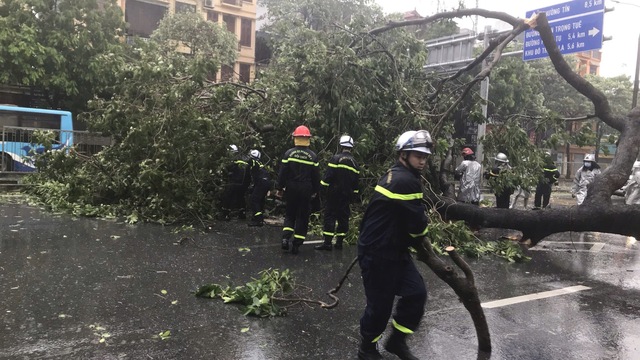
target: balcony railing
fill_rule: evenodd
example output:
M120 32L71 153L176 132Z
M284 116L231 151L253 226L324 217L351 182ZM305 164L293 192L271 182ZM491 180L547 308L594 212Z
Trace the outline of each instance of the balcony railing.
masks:
M242 7L242 0L222 0L222 4L224 7L224 5L236 7Z

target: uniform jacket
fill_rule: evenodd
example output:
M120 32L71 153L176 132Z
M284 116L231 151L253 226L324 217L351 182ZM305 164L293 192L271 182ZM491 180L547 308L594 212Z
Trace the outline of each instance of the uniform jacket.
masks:
M540 181L540 183L552 185L556 184L560 175L556 165L553 163L548 163L543 166L543 175Z
M427 233L428 220L422 200L423 194L419 175L398 162L379 179L360 226L360 234L358 244L358 256L368 255L393 260L406 260L410 259L409 247L422 239Z
M482 172L482 167L480 163L474 160L463 160L459 166L454 171L461 174L460 183L460 189L457 198L458 201L467 202L478 202L480 199L480 187Z
M286 151L283 157L278 179L278 189L284 189L290 184L294 183L309 184L313 193L317 193L320 185L319 164L315 153L307 147L297 146Z
M248 187L251 179L250 175L248 159L241 157L235 157L230 164L226 166L227 177L229 184L240 184Z
M331 196L342 196L348 199L358 193L359 177L359 168L350 152L346 151L337 154L332 157L329 162L328 167L320 184L328 188L328 191Z
M265 169L263 164L259 160L251 159L250 162L250 170L251 178L254 184L258 184L260 182L269 182L270 176L267 170Z
M582 204L587 195L587 186L594 181L595 177L601 173L600 167L596 163L592 169L585 169L584 166L577 171L574 179L574 183L572 188L572 192L576 197L578 205Z

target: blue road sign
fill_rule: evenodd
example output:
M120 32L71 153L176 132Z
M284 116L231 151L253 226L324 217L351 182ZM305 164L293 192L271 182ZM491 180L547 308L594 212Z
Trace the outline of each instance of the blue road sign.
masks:
M596 11L604 11L604 0L576 0L567 2L525 12L528 19L535 13L540 12L545 12L549 22L552 22L553 20L571 17L578 15Z
M604 7L604 0L577 0L527 12L527 18L537 12L546 12L549 23L559 49L562 54L567 54L597 49L602 47ZM523 56L524 61L532 60L547 57L548 54L537 31L528 29L525 33Z

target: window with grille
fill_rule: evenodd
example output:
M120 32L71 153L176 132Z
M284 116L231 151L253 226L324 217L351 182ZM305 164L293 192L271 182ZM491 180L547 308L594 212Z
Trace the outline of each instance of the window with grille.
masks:
M252 46L252 19L242 18L241 21L241 25L240 44L241 46L250 47Z
M230 32L235 34L236 22L236 17L231 15L225 14L223 16L223 20L227 26L227 30Z
M222 65L221 70L221 81L229 81L233 79L234 74L234 70L233 66L227 65Z

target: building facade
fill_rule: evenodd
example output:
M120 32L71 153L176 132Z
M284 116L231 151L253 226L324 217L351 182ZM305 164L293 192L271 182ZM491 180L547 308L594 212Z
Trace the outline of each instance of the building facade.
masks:
M224 27L229 31L235 34L238 40L238 58L234 66L224 65L215 77L217 81L231 81L250 82L255 76L255 40L257 0L117 0L117 4L122 8L128 26L127 35L131 37L136 36L144 38L149 37L165 15L178 12L191 11L201 14L206 20L214 22Z

